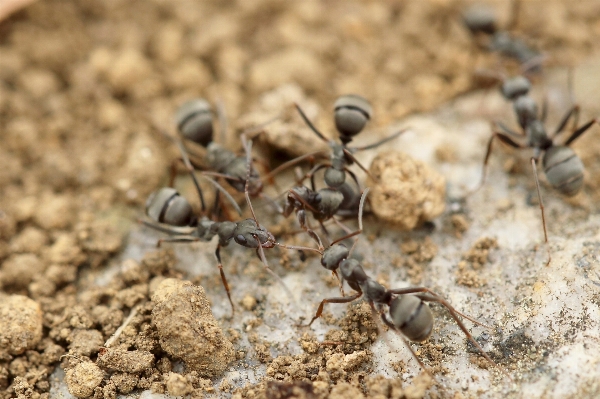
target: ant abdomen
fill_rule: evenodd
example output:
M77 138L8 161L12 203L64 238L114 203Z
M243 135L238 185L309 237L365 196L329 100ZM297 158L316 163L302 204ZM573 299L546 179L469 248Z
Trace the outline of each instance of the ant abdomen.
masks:
M210 105L205 99L195 99L182 104L178 109L176 115L176 123L179 131L184 138L206 147L210 143L213 141L213 118Z
M402 295L397 297L391 302L389 311L393 323L409 340L419 342L426 340L431 335L433 327L433 315L428 305L415 295Z
M369 102L364 97L357 95L345 95L339 97L334 104L334 116L336 128L340 134L342 142L348 142L352 140L352 137L360 133L372 115L372 108Z
M497 31L496 20L496 16L493 9L480 4L475 4L463 12L463 22L468 29L474 34L478 33L493 34Z
M546 176L551 185L558 191L567 196L574 196L580 191L583 185L583 177L584 166L581 160L571 148L564 146L554 146L546 150L543 159L543 165Z
M174 189L169 187L163 187L150 195L147 200L146 205L146 212L149 217L156 222L167 224L173 226L189 226L194 216L193 210L189 202Z
M519 97L525 95L529 92L531 88L531 84L529 80L525 76L519 75L514 77L506 79L502 84L501 89L502 94L506 99L510 101L514 100Z

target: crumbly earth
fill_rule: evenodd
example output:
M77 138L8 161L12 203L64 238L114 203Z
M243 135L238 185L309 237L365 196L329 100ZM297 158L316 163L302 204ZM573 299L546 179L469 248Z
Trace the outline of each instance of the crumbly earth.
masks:
M230 394L234 397L319 397L348 395L374 397L461 396L461 392L433 391L426 377L417 377L410 385L373 371L369 348L377 334L368 310L351 307L343 318L325 312L323 319L333 324L327 340L345 343L322 346L314 336L303 337L302 354L280 354L278 344L251 334L266 327L267 286L274 285L258 263L231 261L228 273L257 282L244 306L251 318L243 320L244 329L226 329L241 368L250 369L253 362L271 362L271 374L244 388L202 377L195 371L180 373L176 359L163 351L152 318L151 294L165 279L185 277L173 253L145 247L145 256L118 258L148 194L168 181L168 165L176 152L160 131L173 131L172 114L179 103L198 95L225 103L231 131L226 140L230 148L240 148L234 130L286 113L279 135L289 126L302 128L301 142L284 144L283 152L298 153L320 141L282 104L272 105L271 101L298 101L325 134L334 132L330 109L336 96L353 91L368 97L376 111L363 144L374 141L390 123L409 113L429 111L473 88L473 70L498 68L498 58L477 48L458 20L466 1L438 0L388 3L349 1L340 2L228 1L101 1L43 0L9 16L0 11L0 295L0 308L11 303L4 298L27 297L17 305L28 309L20 314L11 307L6 317L29 319L0 329L0 398L48 398L53 370L63 368L77 395L109 398L145 389L159 393L191 391L191 396ZM523 2L515 31L549 54L548 65L577 65L600 47L600 7L597 2L572 2L551 1L541 10L536 2ZM570 201L569 212L551 212L550 235L571 227L570 234L580 233L574 223L584 221L600 202L600 161L596 135L583 136L575 146L587 168L585 193ZM564 336L556 332L534 346L527 332L510 334L498 351L497 359L520 376L530 369L544 369L546 360ZM398 251L396 267L408 266L408 278L416 284L427 278L427 266L439 260L438 243L418 237ZM597 243L589 237L579 253L571 255L581 273L594 282ZM419 347L430 366L441 373L445 353L439 342ZM292 254L280 254L286 272L316 273L308 262L297 262ZM554 274L547 274L543 282L525 274L514 289L543 291ZM277 166L282 148L272 149L281 136L264 135L271 168ZM220 287L220 278L212 270L196 280L208 287ZM516 293L515 318L536 299ZM580 387L579 397L592 397L598 391L597 378ZM440 162L456 162L457 151L441 148L436 152ZM454 231L468 237L467 218L453 217ZM530 171L513 169L512 186L533 184L521 174ZM366 250L365 264L374 272L379 254ZM508 4L494 2L503 24L509 19ZM408 367L405 360L389 362L401 374ZM4 336L8 331L26 339L15 344ZM489 262L479 269L467 264L479 276L485 276ZM568 339L575 337L582 320L575 320ZM495 207L493 212L510 213L514 207ZM294 229L294 224L280 222L282 232ZM244 340L252 340L252 350L241 349ZM599 301L597 293L588 299L590 308ZM592 64L585 77L594 76L598 68ZM226 317L217 314L217 322L226 324ZM486 112L479 103L470 108ZM79 374L88 379L72 383Z
M42 312L39 304L30 298L20 295L0 295L0 324L2 327L0 330L0 351L5 352L1 355L4 359L8 355L20 355L26 350L34 347L38 344L42 337Z
M183 361L189 370L195 370L203 377L212 377L219 376L235 358L232 344L224 337L221 329L211 313L209 303L202 287L175 279L165 279L156 288L151 296L154 307L152 311L152 321L156 328L161 348L170 355Z
M374 159L369 169L370 177L367 183L371 188L372 192L369 197L373 212L381 220L389 223L400 229L410 230L427 221L431 221L442 213L445 207L445 179L441 174L425 164L412 158L407 154L394 151L382 151Z

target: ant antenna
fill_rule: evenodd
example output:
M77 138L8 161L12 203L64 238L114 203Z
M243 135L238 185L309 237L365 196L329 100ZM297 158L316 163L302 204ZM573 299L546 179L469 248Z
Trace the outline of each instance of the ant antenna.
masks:
M297 103L293 103L304 121L315 134L322 140L327 143L329 143L329 141L313 124L308 118L300 107Z

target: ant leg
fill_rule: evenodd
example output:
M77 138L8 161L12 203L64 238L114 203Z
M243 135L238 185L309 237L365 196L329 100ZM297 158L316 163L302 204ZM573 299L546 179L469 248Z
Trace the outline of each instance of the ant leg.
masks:
M365 146L359 147L354 147L348 149L351 151L357 151L368 150L373 149L390 141L398 137L403 133L407 131L409 129L403 129L379 141Z
M183 144L181 140L177 140L177 145L181 153L184 164L189 172L198 193L200 199L202 212L206 212L206 206L202 190L196 177L194 171L194 169L188 157L187 153Z
M212 184L217 190L221 192L224 196L232 205L236 211L240 216L242 215L242 211L237 203L229 193L218 182L211 178L206 176L207 175L212 175L212 173L208 172L202 172L202 178Z
M163 242L174 243L185 243L196 242L200 240L198 237L188 236L182 236L180 237L172 237L162 238L158 240L156 245L159 249L160 248Z
M316 187L314 177L317 171L321 169L326 168L332 166L329 164L318 164L310 170L300 182L302 182L305 178L310 177L311 185L311 189L316 192Z
M250 210L253 218L258 227L259 224L254 211L249 195L249 184L252 158L251 155L252 141L247 141L245 135L241 135L241 141L246 153L247 170L246 171L246 179L244 192L247 203ZM262 245L260 248L262 249ZM259 243L260 246L260 240Z
M367 175L369 177L374 181L378 181L374 177L354 156L348 149L344 148L343 150L345 155L352 160L352 162L356 163Z
M164 225L147 221L142 219L137 221L145 226L164 233L172 235L176 235L191 236L195 229L194 227L184 226L171 226L167 227Z
M548 261L546 262L546 266L549 266L551 259L551 254L548 240L546 222L543 202L540 190L539 178L538 177L537 166L536 166L538 159L534 157L530 159L535 179L537 192L539 201L539 205L541 213L544 234L544 238L548 253Z
M353 234L357 232L352 232L352 230L334 217L332 217L331 220L333 220L336 225L346 232L347 235L345 238L349 238L347 236L349 236L351 237L356 235L360 233L355 234ZM333 244L334 243L330 244L333 245ZM335 240L338 241L340 240Z
M445 299L438 294L431 290L425 287L407 287L409 288L397 289L393 289L389 292L396 295L420 294L415 296L423 300L432 301L434 297L438 301L443 301L449 305L447 306L451 306ZM467 315L460 312L452 307L452 311L464 318L472 322L477 325L481 326L488 329L492 329L492 327L480 322L473 318ZM428 295L423 295L418 293L425 293Z
M359 205L358 225L359 229L345 236L334 241L329 245L333 245L339 242L357 235L361 234L363 230L362 220L364 204L367 196L370 189L366 188L362 193ZM339 223L336 218L331 218L335 221Z
M295 106L299 113L301 117L310 129L323 141L327 143L329 142L322 133L318 131L318 129L314 126L297 103L294 103Z
M411 346L409 342L396 328L387 318L384 313L380 313L380 316L385 325L387 325L391 330L395 331L402 340L406 348L408 348L412 355L419 365L425 372L431 376L431 374L427 368L418 357L416 353Z
M315 315L311 320L306 326L311 326L313 322L321 316L323 311L324 305L327 303L349 303L357 299L362 296L362 292L358 292L355 294L350 296L342 297L327 298L323 299L320 303L317 311Z
M264 200L274 207L276 212L282 214L283 212L283 210L279 204L272 198L262 192L258 194L258 197Z
M459 317L460 313L453 308L446 300L436 295L435 296L425 295L416 295L422 300L428 302L433 302L438 303L445 307L448 311L459 327L463 332L471 343L480 351L482 355L491 365L496 367L507 377L512 380L512 377L501 367L492 360L487 354L478 342L473 337Z
M475 193L484 185L487 173L487 169L489 158L491 154L493 146L493 142L496 137L506 144L514 148L521 148L525 147L525 146L515 141L508 135L504 133L500 132L494 131L488 142L486 152L483 163L481 179L478 185L467 193L467 197Z
M281 285L288 295L292 303L296 304L295 300L292 293L282 279L269 267L264 251L263 247L259 239L256 235L252 236L257 240L258 246L257 250L257 255L264 265L265 270L275 278Z
M230 288L228 283L223 269L222 262L220 254L221 245L219 243L215 251L215 255L218 261L218 266L222 282L227 294L232 310L232 317L235 312L235 309L234 304L231 297Z
M339 276L337 270L332 270L332 275L334 275L338 281L339 283L340 292L342 296L346 296L345 295L343 287L343 281Z
M593 119L576 130L573 133L565 142L563 145L568 146L578 138L584 133L595 123L600 124L600 118L595 118Z
M320 220L317 222L319 222L321 229L322 230L324 234L327 239L327 241L331 242L331 237L328 231L323 223L324 222ZM334 219L333 217L332 219Z
M289 161L283 163L274 169L272 170L261 179L263 181L270 180L275 176L282 171L299 163L316 155L321 154L325 151L322 150L320 151L316 151L308 154L302 155Z
M578 118L579 111L579 107L580 106L576 105L572 107L571 107L563 117L561 121L555 130L553 136L552 134L551 139L553 139L563 132L569 120L573 117L574 117L576 121Z
M307 224L306 212L305 211L301 209L296 213L297 219L301 227L317 244L320 251L323 251L324 249L322 242L320 238Z

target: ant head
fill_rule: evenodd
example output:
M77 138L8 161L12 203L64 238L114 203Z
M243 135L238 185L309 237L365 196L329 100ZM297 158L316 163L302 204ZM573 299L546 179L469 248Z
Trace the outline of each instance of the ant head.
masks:
M415 295L400 295L391 302L389 311L393 324L408 338L412 341L420 342L426 340L431 334L433 327L433 315L428 305Z
M334 114L335 124L340 136L341 142L346 143L351 141L352 137L360 133L372 115L372 108L369 102L364 97L357 95L345 95L339 97L334 104Z
M180 106L176 113L176 121L177 127L180 133L184 138L206 147L209 143L213 141L213 118L210 105L205 99L196 99L187 102Z
M349 254L349 250L345 245L341 244L336 244L331 246L324 250L321 261L322 266L329 270L333 270L337 269L341 261L348 258Z
M275 237L263 227L257 224L254 219L247 219L237 223L233 236L234 239L238 244L248 248L258 248L260 244L264 248L273 248L275 244Z
M506 79L503 82L501 88L502 95L508 100L512 101L519 97L527 94L531 88L531 84L529 80L525 77L520 75L514 77Z
M146 202L146 213L153 221L167 224L173 226L186 226L190 225L194 217L192 208L188 201L178 193L175 189L168 187L164 187L150 194Z

